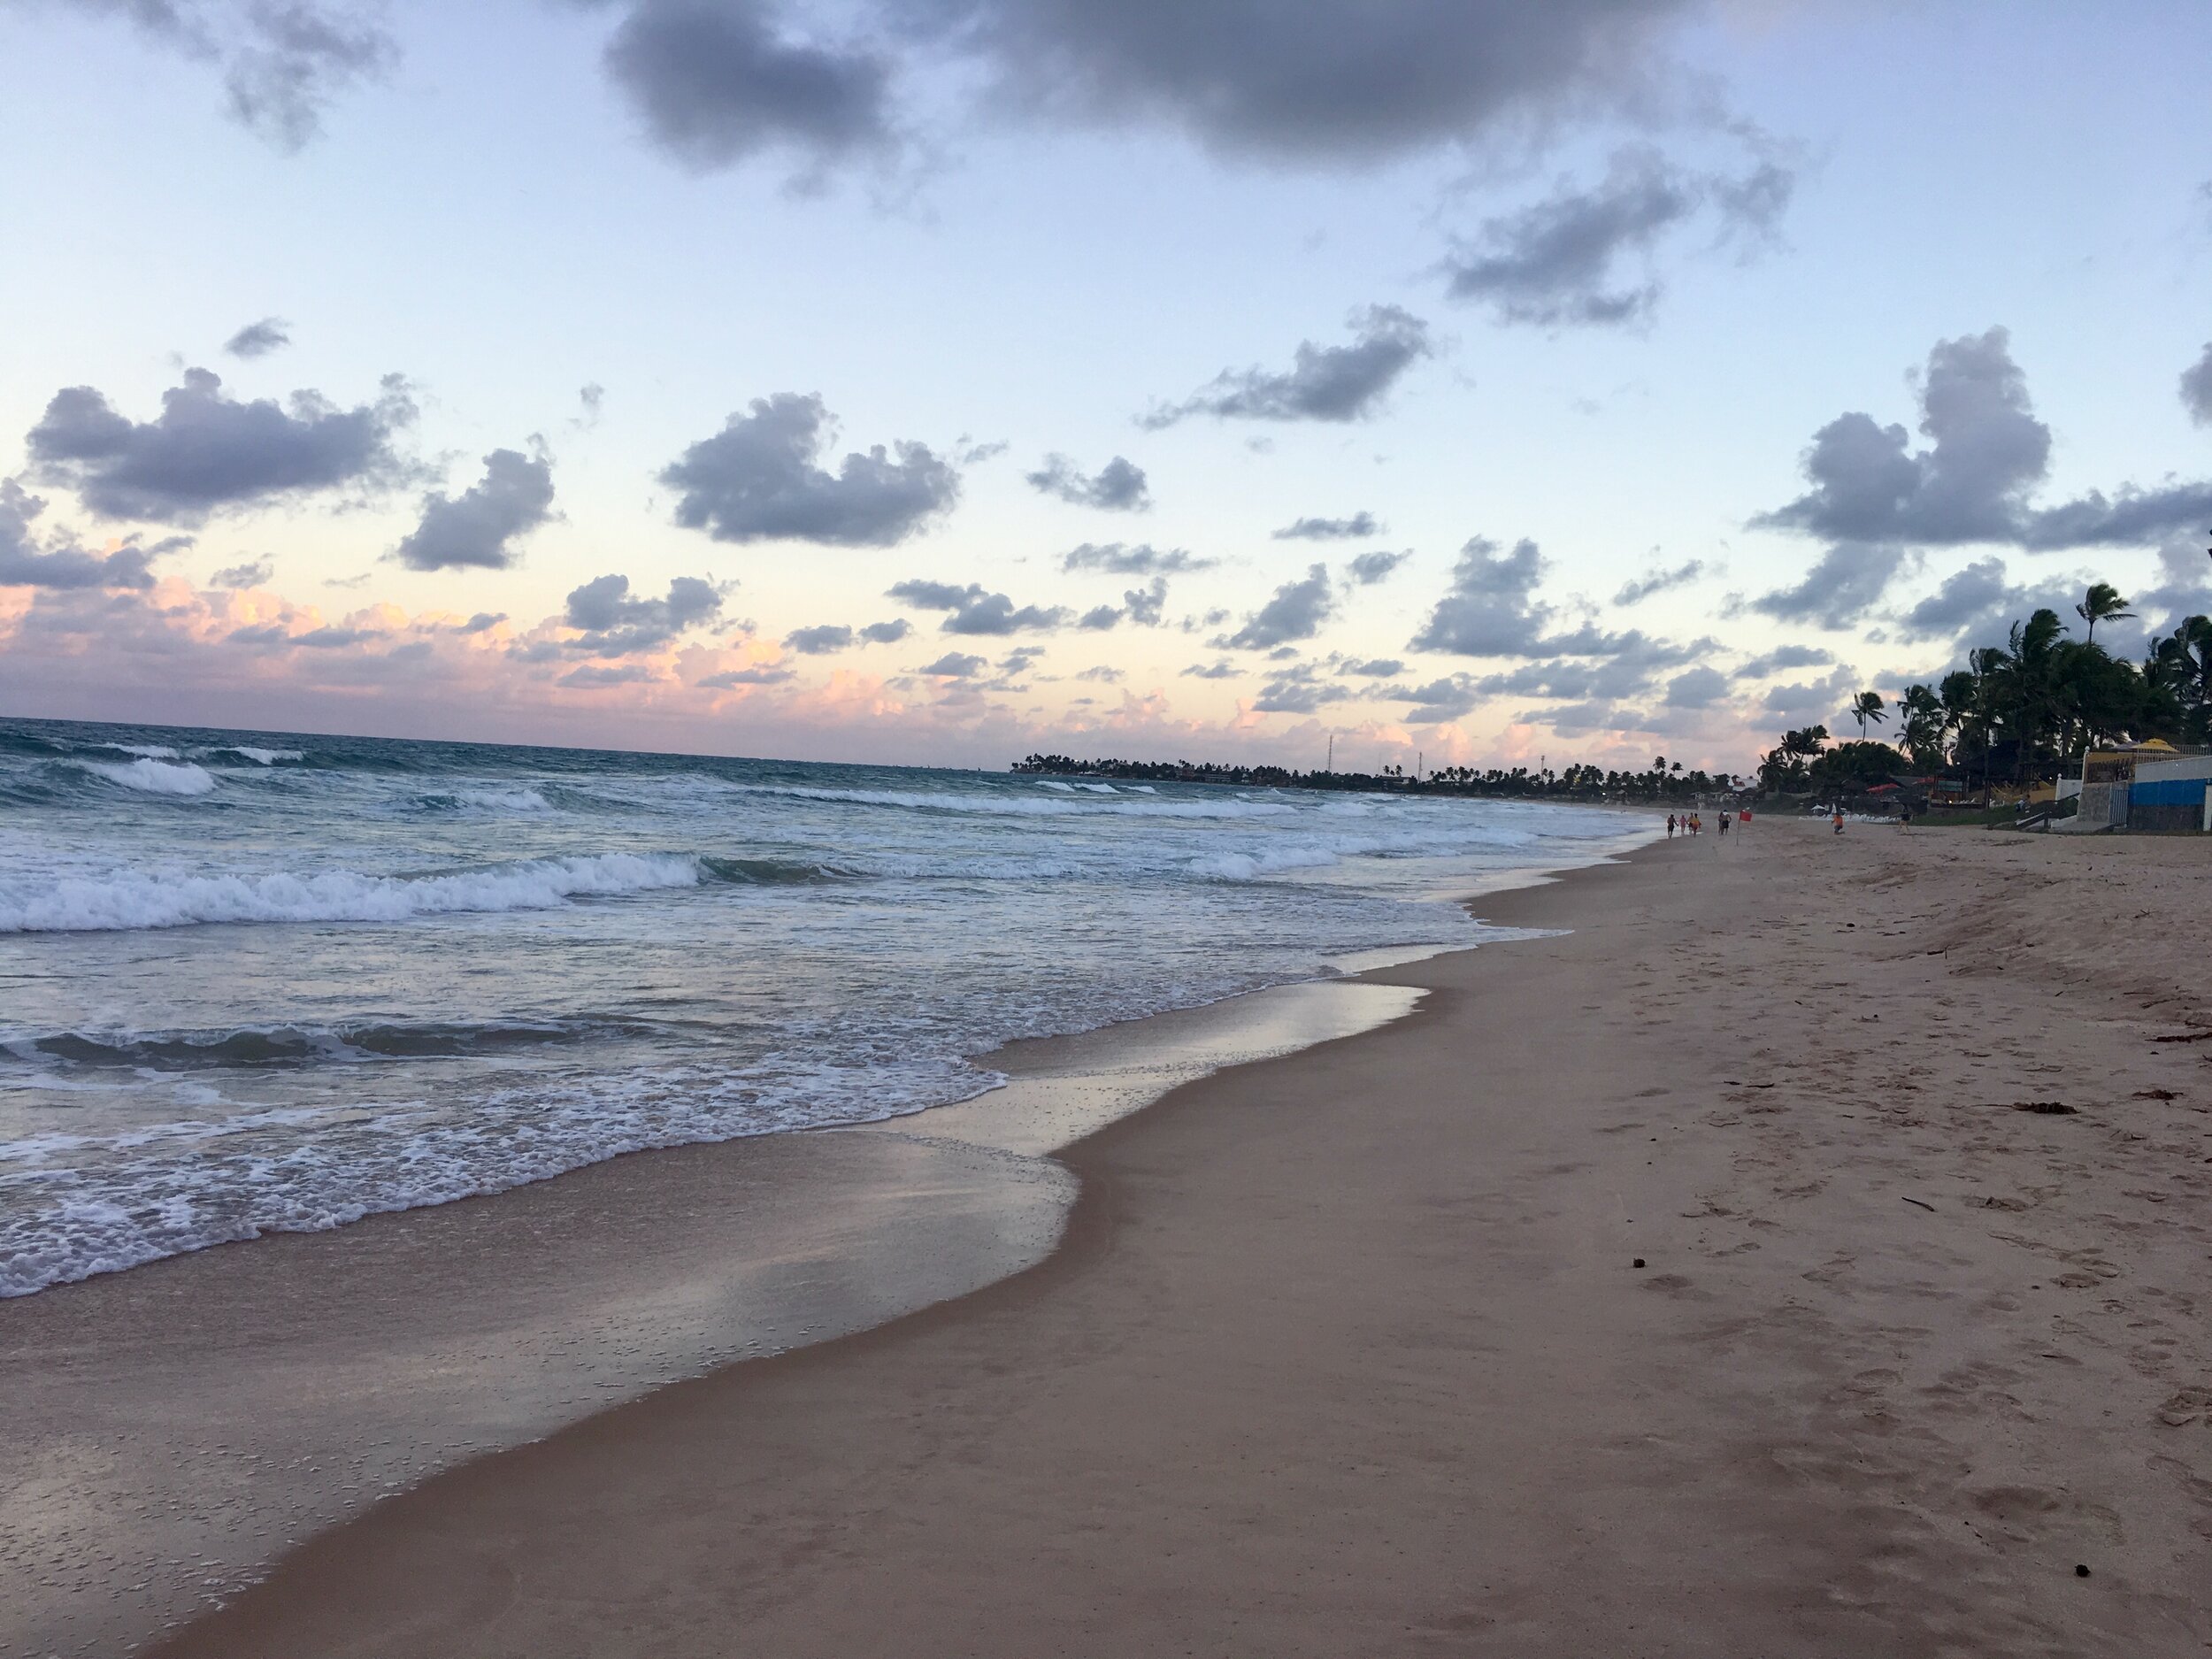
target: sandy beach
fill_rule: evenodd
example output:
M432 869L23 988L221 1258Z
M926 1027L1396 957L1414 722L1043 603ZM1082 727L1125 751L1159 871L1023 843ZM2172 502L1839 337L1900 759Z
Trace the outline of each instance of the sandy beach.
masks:
M2212 1256L2212 1016L2200 988L2205 848L2193 841L2070 840L1765 821L1479 902L1486 920L1564 931L1372 974L1426 993L1396 1024L1196 1080L1061 1156L1082 1185L1061 1247L1016 1276L878 1328L677 1384L527 1446L462 1465L303 1545L265 1581L154 1649L165 1655L1534 1654L2193 1654L2212 1642L2212 1383L2202 1285Z

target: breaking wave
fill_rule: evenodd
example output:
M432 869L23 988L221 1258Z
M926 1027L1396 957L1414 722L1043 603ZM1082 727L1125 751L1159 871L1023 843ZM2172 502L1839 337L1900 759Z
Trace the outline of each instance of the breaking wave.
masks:
M99 878L66 877L30 893L0 890L0 933L116 931L230 923L394 922L421 915L549 908L572 898L698 886L703 876L703 861L689 855L609 853L519 862L462 872L413 877L368 876L345 871L297 874L172 876L128 869Z
M217 787L215 777L196 764L146 755L125 764L78 759L73 764L124 787L151 795L188 797L208 795ZM173 749L163 752L173 757Z

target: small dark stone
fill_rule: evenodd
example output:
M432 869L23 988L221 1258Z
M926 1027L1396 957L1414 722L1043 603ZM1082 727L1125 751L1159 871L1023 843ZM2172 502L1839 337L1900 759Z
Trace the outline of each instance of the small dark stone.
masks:
M2085 1578L2091 1576L2091 1569L2085 1564L2078 1563L2074 1571L2077 1577Z
M1642 1269L1646 1267L1645 1258L1638 1257L1633 1260L1632 1266L1637 1269Z

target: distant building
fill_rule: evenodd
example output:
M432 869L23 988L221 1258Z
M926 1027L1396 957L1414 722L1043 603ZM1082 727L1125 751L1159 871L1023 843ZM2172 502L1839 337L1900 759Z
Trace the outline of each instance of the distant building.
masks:
M2186 753L2157 739L2142 743L2087 751L2078 791L2061 789L2060 797L2078 792L2081 806L2065 827L2074 833L2092 833L2107 828L2158 833L2212 832L2212 805L2208 804L2208 784L2212 782L2212 753Z
M2212 800L2208 800L2208 786L2212 784L2212 754L2197 754L2160 761L2139 760L2129 790L2124 827L2134 833L2212 833Z

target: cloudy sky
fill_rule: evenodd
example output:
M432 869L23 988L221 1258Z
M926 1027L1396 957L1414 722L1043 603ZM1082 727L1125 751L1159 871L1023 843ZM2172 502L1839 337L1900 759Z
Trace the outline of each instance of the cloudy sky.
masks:
M998 766L1030 749L1318 764L1333 733L1340 764L1682 759L1744 770L1781 726L1825 719L1861 685L1893 691L2101 576L2137 600L2139 619L2099 631L2122 648L2212 598L2212 167L2199 73L2212 58L2212 10L2197 0L2016 4L1981 0L0 0L0 712Z

